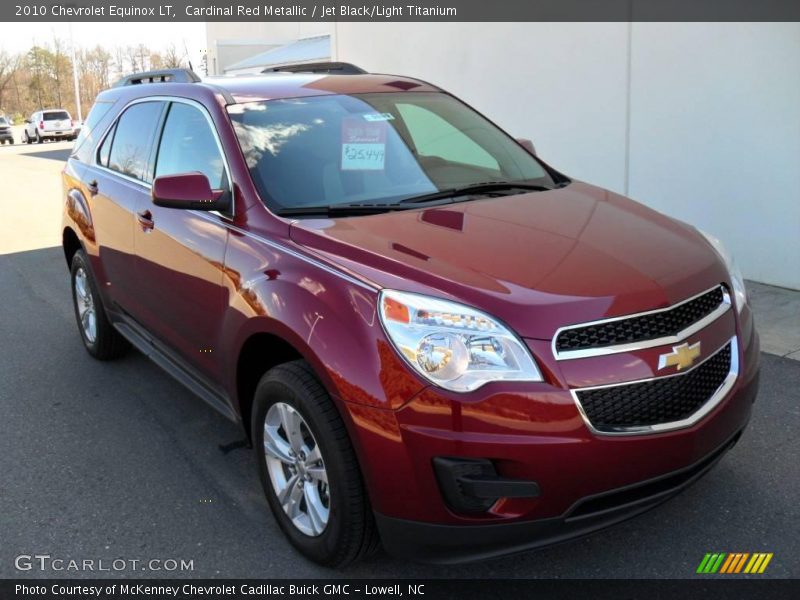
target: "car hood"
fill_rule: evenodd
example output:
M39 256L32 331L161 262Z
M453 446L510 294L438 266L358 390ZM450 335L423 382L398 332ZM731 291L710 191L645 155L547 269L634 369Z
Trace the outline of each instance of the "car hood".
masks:
M336 219L307 219L293 222L290 236L296 242L383 287L431 294L467 303L502 319L523 337L550 339L560 326L666 307L728 280L726 270L715 251L695 229L626 198L587 184L576 182L563 189L457 203L431 208Z

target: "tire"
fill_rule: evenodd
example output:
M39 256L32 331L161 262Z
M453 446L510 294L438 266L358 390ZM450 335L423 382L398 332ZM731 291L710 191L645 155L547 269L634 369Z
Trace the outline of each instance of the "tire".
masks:
M379 540L371 509L356 457L342 419L332 401L306 362L299 360L274 367L261 378L255 393L252 417L252 437L262 483L270 507L280 527L291 543L305 556L316 563L330 567L341 567L367 557L378 548ZM278 496L281 479L285 484L287 506L297 507L296 521L289 517ZM297 443L291 445L283 423L296 424L301 436L290 436ZM271 441L272 452L268 461L264 437ZM276 444L276 436L280 436L283 430L282 443ZM314 512L309 507L315 505L322 507ZM306 480L300 478L307 468ZM290 456L299 445L300 451ZM295 484L294 476L302 487Z
M23 133L23 143L30 144L32 143L31 140L28 135L27 131L26 129Z
M38 144L42 144L44 141L44 140L37 130L36 135L36 141Z
M83 250L78 250L73 257L71 265L71 285L75 317L84 346L91 356L99 360L111 360L124 354L128 347L128 343L114 327L107 318L100 294L91 272L87 258Z

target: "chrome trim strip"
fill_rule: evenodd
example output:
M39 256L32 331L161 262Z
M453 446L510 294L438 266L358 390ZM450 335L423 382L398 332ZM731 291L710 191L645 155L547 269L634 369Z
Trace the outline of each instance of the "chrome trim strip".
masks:
M720 284L706 290L678 303L665 308L641 312L618 317L609 318L561 327L555 333L552 339L551 346L552 353L557 360L571 360L618 353L634 351L682 342L688 337L698 332L719 318L731 308L732 302L730 294L724 285ZM569 350L559 352L556 347L558 336L564 331L645 316L669 311L698 298L718 288L722 288L723 301L716 309L701 319L674 335L642 341L603 347Z
M729 341L708 357L687 371L659 377L654 377L620 383L571 389L570 392L581 416L588 429L594 434L600 436L623 436L659 433L690 427L705 417L720 403L732 388L739 374L738 338L734 336ZM585 412L578 397L578 392L617 387L623 387L653 381L685 376L701 366L728 346L731 348L731 363L729 372L725 379L719 387L703 405L692 415L682 420L645 426L620 427L610 431L600 431L594 427Z

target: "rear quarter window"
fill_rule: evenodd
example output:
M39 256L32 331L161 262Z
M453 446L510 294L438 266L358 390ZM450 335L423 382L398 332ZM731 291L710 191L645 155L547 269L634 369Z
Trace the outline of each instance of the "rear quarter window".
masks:
M110 118L110 110L114 106L114 102L110 101L97 101L92 107L81 128L81 130L73 147L72 157L82 162L90 162L91 150L94 144L98 141L104 130L103 126Z

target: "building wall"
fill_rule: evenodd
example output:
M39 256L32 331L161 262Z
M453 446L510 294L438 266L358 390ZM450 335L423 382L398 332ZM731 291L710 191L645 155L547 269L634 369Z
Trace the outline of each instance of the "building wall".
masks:
M748 279L800 289L800 23L672 23L668 24L628 23L341 23L334 24L334 59L352 62L370 71L405 74L427 79L455 93L516 136L532 138L542 158L574 177L624 193L663 212L695 224L721 238L733 252Z
M228 67L241 61L279 47L279 44L258 43L254 41L250 42L224 41L217 41L215 49L215 54L216 58L214 62L208 64L213 65L214 70L209 70L209 75L220 75L231 72Z
M266 51L271 45L275 46L304 37L330 32L332 24L325 22L207 22L206 27L206 42L209 75L219 75L223 74L227 66L248 57ZM226 46L225 42L233 42L239 45L243 42L250 42L254 45L263 47L250 52L244 53L239 52L233 47Z

